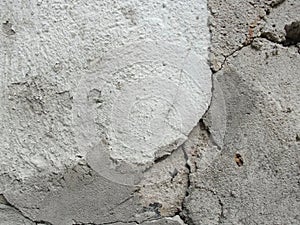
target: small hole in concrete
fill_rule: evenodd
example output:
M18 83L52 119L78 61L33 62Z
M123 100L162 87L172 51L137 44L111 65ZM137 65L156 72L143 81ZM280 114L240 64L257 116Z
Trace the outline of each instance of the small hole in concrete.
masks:
M10 21L6 20L2 25L2 29L4 32L5 33L8 35L14 35L16 33L12 26L13 26L11 22L10 24Z
M150 202L149 207L144 207L144 210L146 211L150 210L149 211L155 212L157 216L160 216L160 209L162 206L162 204L158 202L153 202L155 203L151 203Z

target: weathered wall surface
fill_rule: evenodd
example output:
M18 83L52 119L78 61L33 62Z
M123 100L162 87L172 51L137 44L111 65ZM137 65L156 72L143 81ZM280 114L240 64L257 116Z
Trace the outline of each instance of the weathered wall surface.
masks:
M64 225L79 224L146 224L196 225L210 224L300 224L300 156L299 152L300 130L300 4L299 0L199 1L72 1L5 1L0 2L0 73L1 77L0 108L1 121L0 140L0 225L43 224Z

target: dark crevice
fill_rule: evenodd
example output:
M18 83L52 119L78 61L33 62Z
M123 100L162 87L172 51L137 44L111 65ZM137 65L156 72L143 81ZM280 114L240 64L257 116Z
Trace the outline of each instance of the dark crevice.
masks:
M270 32L262 32L260 36L259 37L267 40L274 43L279 44L282 42L278 41L278 39L274 33Z
M183 143L182 148L184 155L186 161L185 166L187 168L188 172L187 189L186 187L185 197L181 204L181 211L179 211L174 215L178 215L185 224L190 225L195 225L194 221L189 216L189 211L185 206L187 198L190 196L190 192L192 187L192 183L191 179L192 169L190 164L189 163L190 160ZM210 109L212 101L213 95L212 96L209 105L206 111L203 116L199 121L199 125L200 129L205 130L207 133L209 137L211 144L216 146L221 151L221 147L214 141L212 136L207 125L205 123L203 119L208 113ZM213 81L212 79L212 81L212 94L214 90ZM207 191L211 191L214 195L217 194L213 191L209 190Z
M160 157L157 157L154 161L155 165L157 163L159 163L163 161L168 158L171 154L166 154Z
M221 211L219 216L218 223L221 224L222 224L225 217L224 214L224 205L219 197L217 196Z
M215 71L211 71L214 73L212 74L216 73L224 68L225 63L226 63L228 58L233 55L237 52L243 49L243 48L248 46L251 45L255 38L253 38L249 41L246 41L236 49L229 54L225 55L223 55L224 59L219 69Z
M272 34L269 32L265 32L261 34L262 35L257 37L257 38L261 38L271 42L275 44L278 44L284 46L282 47L297 46L298 43L300 43L300 41L296 41L289 39L285 39L287 40L280 42L279 40L278 42L276 38L273 38L273 34Z
M300 21L295 21L290 24L286 24L284 28L285 32L285 38L282 42L276 35L276 33L270 32L262 32L260 36L253 38L262 38L267 40L276 44L279 44L285 47L292 46L296 45L300 43Z
M32 223L39 224L49 225L53 225L53 224L47 221L41 220L33 220L29 217L25 215L24 214L21 210L9 202L5 196L3 195L5 194L0 194L2 204L4 204L14 209L22 216L26 219L32 222Z
M285 46L296 45L294 44L300 43L300 21L296 21L289 24L284 26L286 27L284 27L286 34L286 39L282 44Z
M189 157L184 147L185 142L176 148L182 148L185 160L185 167L187 168L188 174L187 185L185 193L185 197L181 203L181 209L177 211L174 215L174 216L178 215L183 222L188 225L195 225L194 221L189 217L189 213L188 210L185 205L186 203L186 199L189 197L192 184L191 178L192 170L191 166L189 163ZM160 163L162 162L170 156L174 152L173 150L170 154L164 155L155 159L154 163ZM208 128L203 121L202 117L199 121L199 126L204 126L204 128L208 133L208 134L211 139L211 135ZM213 96L211 96L210 102L208 107L203 117L207 114L210 108L212 101ZM147 221L154 221L158 219L154 219L152 220L145 220L141 222L134 221L130 221L135 223L140 224ZM211 142L212 144L217 146L218 150L219 149L221 148L212 140ZM212 94L214 89L213 84L213 77L212 80L212 88L211 92ZM163 217L159 219L163 219L165 217ZM111 223L106 223L109 224L113 224Z
M189 216L189 211L185 206L187 198L190 196L190 193L192 185L191 177L192 171L191 165L189 163L189 157L186 151L184 146L185 142L181 145L184 154L185 162L186 160L185 166L187 169L188 173L187 186L185 194L185 197L181 203L181 210L177 210L179 211L175 213L175 217L177 214L185 224L190 225L195 225L195 224L191 218ZM206 111L203 116L199 121L199 126L204 128L207 131L210 138L211 140L211 135L208 128L205 124L203 120L203 117L207 114L210 109L212 103L214 87L213 82L213 76L211 76L212 87L211 90L211 97L209 105ZM220 148L212 139L211 143L217 146L218 149L221 149Z
M286 1L284 0L273 0L268 4L273 8L275 8L279 6L284 2Z
M191 186L191 177L192 169L190 165L189 164L189 157L183 145L182 148L184 155L186 161L185 166L187 168L188 172L187 189L186 187L185 197L181 203L181 211L179 211L174 215L178 215L185 224L190 225L195 225L195 224L192 220L188 215L188 210L185 205L186 203L186 201L190 194Z
M222 148L215 140L213 136L210 131L209 127L205 122L203 119L200 119L199 123L200 125L200 129L204 130L206 131L211 145L216 146L219 151L223 150L222 149ZM204 115L203 117L207 117L206 116L208 112L208 110Z

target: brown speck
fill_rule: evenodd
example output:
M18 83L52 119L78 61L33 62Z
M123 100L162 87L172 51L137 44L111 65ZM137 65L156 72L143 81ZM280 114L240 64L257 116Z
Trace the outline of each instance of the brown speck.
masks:
M236 163L239 167L243 165L244 162L242 156L238 153L236 154L235 155L234 159Z

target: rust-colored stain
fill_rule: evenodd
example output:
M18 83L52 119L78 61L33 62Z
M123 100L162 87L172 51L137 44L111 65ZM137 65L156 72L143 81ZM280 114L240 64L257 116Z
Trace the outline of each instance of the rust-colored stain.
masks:
M254 37L254 30L259 23L261 19L261 17L257 17L254 21L250 23L248 30L247 39L246 37L245 44L249 44L253 41Z

